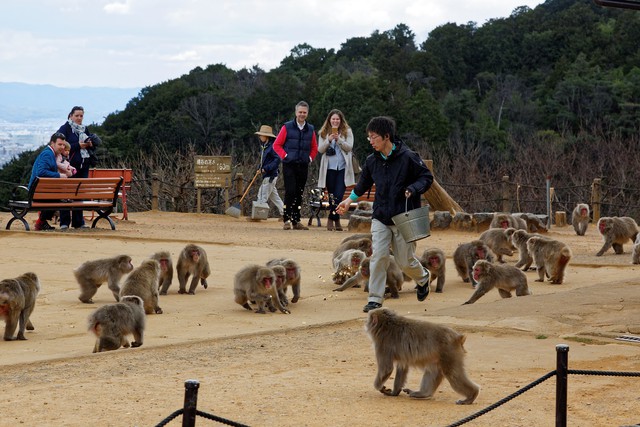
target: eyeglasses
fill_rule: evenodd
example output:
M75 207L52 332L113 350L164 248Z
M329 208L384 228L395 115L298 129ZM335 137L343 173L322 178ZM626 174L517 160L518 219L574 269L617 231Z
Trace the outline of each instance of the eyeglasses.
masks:
M370 142L376 138L380 137L381 139L381 136L379 135L375 135L371 137L367 137L367 140Z

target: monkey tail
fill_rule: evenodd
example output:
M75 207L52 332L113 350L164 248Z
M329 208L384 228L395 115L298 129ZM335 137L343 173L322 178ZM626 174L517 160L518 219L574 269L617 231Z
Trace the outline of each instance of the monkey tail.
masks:
M571 258L571 251L567 248L566 247L562 249L561 254L558 261L558 266L562 267L566 266Z

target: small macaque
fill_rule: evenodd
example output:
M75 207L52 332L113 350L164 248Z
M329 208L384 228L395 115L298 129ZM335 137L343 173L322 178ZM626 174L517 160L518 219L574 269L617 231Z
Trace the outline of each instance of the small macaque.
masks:
M194 244L188 244L181 252L178 259L176 268L179 284L179 294L187 294L194 295L199 280L204 289L207 289L208 285L206 280L210 274L210 268L205 250L201 247ZM191 275L192 277L188 293L186 289L186 283Z
M363 251L367 256L371 256L372 252L372 239L364 237L366 238L362 238L353 240L348 240L340 244L334 251L332 255L332 259L336 259L344 252L350 249L357 249Z
M549 278L549 282L553 284L562 284L566 267L572 257L572 253L569 247L565 244L559 241L539 236L532 236L526 243L528 251L533 258L539 277L536 281L543 282L545 275Z
M35 308L36 298L41 288L39 280L35 273L29 272L12 279L5 279L0 282L0 316L5 322L5 329L3 337L4 341L21 340L26 340L25 334L25 330L34 330L34 327L30 320L30 316ZM17 335L14 339L14 332L18 329Z
M171 257L169 252L165 251L160 251L151 256L151 258L157 260L160 266L160 273L158 281L158 289L160 295L167 295L168 288L170 287L173 277L173 265Z
M378 367L374 385L375 389L388 396L398 396L401 390L413 398L432 398L445 376L452 388L465 398L455 402L459 404L471 404L478 396L480 387L469 379L464 366L465 350L463 345L467 337L446 326L404 317L386 308L380 308L369 311L365 329L373 344ZM411 366L424 372L421 382L420 390L414 391L404 387ZM393 390L384 385L393 373L394 365L396 369Z
M632 264L640 264L640 233L639 233L634 242L632 250Z
M445 268L446 258L444 252L438 248L427 248L423 253L419 260L422 265L430 271L430 283L437 279L436 292L439 293L443 292L445 281Z
M533 262L533 258L529 252L526 244L529 238L535 236L544 237L537 235L528 233L524 230L516 230L511 237L511 241L513 245L518 250L519 254L519 259L515 265L515 267L520 268L524 271L527 271L531 266Z
M292 259L279 258L281 259L271 259L266 265L270 267L277 265L282 265L286 271L286 280L282 288L282 292L286 298L288 287L291 286L293 294L293 298L291 299L291 303L295 303L300 299L301 283L301 270L297 262Z
M623 245L629 241L635 242L638 232L638 227L636 221L630 217L601 217L597 224L598 230L603 237L604 243L602 247L595 256L601 256L612 246L616 254L624 254Z
M541 218L534 214L526 213L521 213L517 215L517 216L526 222L527 226L526 230L531 233L544 233L548 232L547 226L543 222Z
M574 209L572 213L571 219L572 225L575 231L578 236L584 236L588 227L590 219L590 209L588 204L584 203L578 203Z
M255 301L259 308L254 313L266 314L265 308L269 307L270 311L276 311L276 306L283 314L290 314L290 311L283 306L279 298L277 289L276 276L273 270L269 267L257 265L247 265L237 272L234 278L234 290L235 302L248 310L253 310L248 301ZM275 306L271 303L275 301Z
M112 292L115 299L119 301L120 290L119 283L122 276L132 271L134 268L131 257L127 255L120 255L116 257L83 262L74 272L75 277L80 286L81 293L78 299L84 303L93 304L92 298L96 294L99 287L107 280L108 287Z
M502 258L503 255L512 256L515 248L512 244L511 239L511 235L515 232L514 228L510 227L505 229L499 228L491 228L487 230L480 235L479 240L483 241L492 251L497 257L497 261L501 263L505 262Z
M285 267L281 265L274 265L270 267L273 271L275 275L276 285L277 290L279 299L283 306L288 307L289 303L286 293L285 285L286 283L287 273ZM272 299L269 303L269 307L272 312L271 308L274 308Z
M529 291L526 274L515 266L492 263L485 260L477 260L473 267L473 277L477 284L475 291L469 299L463 304L472 304L492 289L497 288L499 293L502 298L511 298L511 291L515 291L517 296L523 296L532 294Z
M123 295L118 303L107 304L95 310L88 318L88 330L96 335L96 342L94 348L93 353L105 351L116 350L122 347L138 347L143 345L143 340L146 318L143 306L144 303L140 297L131 295ZM127 337L130 333L134 336L134 341L130 345Z
M461 244L456 248L453 254L453 259L456 270L459 275L465 283L470 282L475 286L472 275L472 269L474 264L477 260L484 259L493 262L495 256L484 242L480 240L475 240L470 242Z
M354 233L354 234L347 236L340 242L343 243L354 240L358 240L363 238L372 239L372 234L370 233Z
M402 288L404 280L404 276L402 271L393 257L390 257L390 261L387 270L385 294L389 293L391 297L395 299L399 298L399 292ZM370 258L368 257L361 262L357 273L345 281L343 285L333 290L334 291L343 291L349 288L354 287L364 286L364 290L368 292L368 281L370 277Z
M140 297L143 301L143 305L145 314L162 314L163 310L159 306L159 297L157 284L160 271L160 265L155 259L148 259L143 261L141 265L133 270L125 280L120 292L120 296L127 295L134 295Z
M528 230L527 223L524 219L515 216L511 214L501 213L496 213L493 219L490 224L490 228L500 228L505 229L510 228Z
M334 284L341 285L348 279L357 273L361 263L367 256L363 251L356 249L348 249L341 253L340 253L338 257L333 259L334 272L332 275L332 280Z

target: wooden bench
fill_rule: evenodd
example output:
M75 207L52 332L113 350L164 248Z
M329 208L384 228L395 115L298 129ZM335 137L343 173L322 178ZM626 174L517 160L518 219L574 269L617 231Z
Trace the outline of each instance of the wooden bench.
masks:
M112 178L123 177L123 183L120 190L119 196L122 206L122 217L119 219L128 220L127 198L127 194L131 189L131 185L133 178L132 169L117 169L95 168L89 170L89 178ZM93 220L94 214L88 219Z
M329 209L329 194L326 189L318 188L311 191L310 201L309 203L311 210L311 214L307 224L310 225L315 217L317 221L318 227L321 227L321 222L319 216L321 212ZM356 201L352 201L349 207L349 211L353 211L357 207L358 202L365 201L373 202L375 198L375 185L373 185L370 190L361 196ZM349 197L352 191L355 186L348 186L342 198L336 202L336 204Z
M25 218L26 214L31 211L52 210L86 210L94 211L99 215L92 223L91 228L95 228L98 221L104 218L110 223L111 229L115 230L115 224L109 216L115 208L123 181L123 177L108 178L36 178L30 190L24 186L16 186L12 191L9 207L13 216L5 226L8 231L15 220L21 221L27 231L31 230ZM26 191L26 199L20 199L21 192L23 196Z

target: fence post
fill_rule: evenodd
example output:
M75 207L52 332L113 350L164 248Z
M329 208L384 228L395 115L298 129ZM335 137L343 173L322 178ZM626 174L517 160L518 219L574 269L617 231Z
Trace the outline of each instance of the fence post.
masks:
M195 425L196 412L197 402L197 398L199 383L197 380L186 380L185 383L185 395L184 402L182 423L182 427L194 427Z
M159 177L157 173L152 173L152 204L151 208L153 212L158 210L158 201L160 184Z
M239 196L240 198L243 193L244 189L244 184L243 173L237 173L235 177L235 181L236 193L238 198L236 202L234 205L239 202ZM242 206L240 206L240 210L243 211Z
M601 184L601 178L594 178L592 185L592 191L591 198L593 218L593 222L596 223L600 218L601 213L600 211L602 199Z
M511 211L511 203L509 191L509 176L503 176L502 179L502 212L510 213Z
M567 423L567 398L568 386L567 382L568 376L568 358L569 346L565 344L558 344L556 347L557 354L556 375L556 427L566 427Z
M547 176L546 179L546 193L547 215L548 219L547 222L547 229L551 228L552 219L551 198L551 176Z

